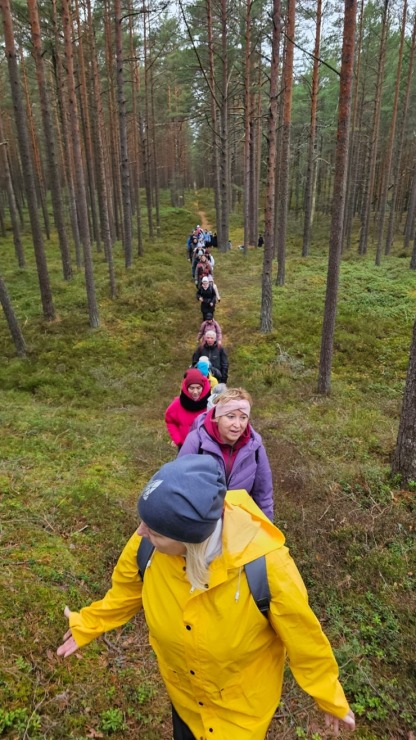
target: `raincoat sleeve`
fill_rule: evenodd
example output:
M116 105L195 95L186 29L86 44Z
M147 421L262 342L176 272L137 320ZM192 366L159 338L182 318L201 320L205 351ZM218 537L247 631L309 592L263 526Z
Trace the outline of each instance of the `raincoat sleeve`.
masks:
M272 474L268 458L263 443L258 449L258 455L255 478L250 494L255 502L271 521L273 521L274 511L273 493Z
M272 597L269 615L270 624L285 645L291 670L300 687L314 698L320 709L342 719L346 716L349 706L338 678L339 673L337 664L328 640L324 634L318 620L308 604L307 593L299 572L286 547L284 547L266 556L269 585Z
M169 405L165 412L165 421L168 432L173 442L177 445L181 444L182 438L180 430L178 423L177 404L177 399L175 398L173 402Z
M139 611L142 605L142 582L138 573L138 567L136 558L137 552L141 539L136 532L129 540L119 558L112 575L112 586L102 600L93 603L77 612L72 612L69 619L69 623L74 639L80 648L105 632L125 624Z

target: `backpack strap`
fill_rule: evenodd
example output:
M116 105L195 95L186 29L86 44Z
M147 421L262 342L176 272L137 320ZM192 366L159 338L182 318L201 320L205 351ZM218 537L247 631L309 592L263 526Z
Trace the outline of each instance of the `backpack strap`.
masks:
M260 612L267 618L267 613L270 607L271 596L268 582L265 556L262 556L250 562L245 564L244 569L251 594ZM142 581L144 581L145 571L152 554L155 548L147 538L143 537L137 551L137 556L138 570Z
M147 538L143 537L138 548L136 557L138 566L138 571L142 581L144 581L144 577L146 568L154 550L154 546Z
M245 564L244 567L245 572L250 591L257 606L260 612L267 618L267 613L270 607L271 596L268 582L265 556L261 556L256 559Z

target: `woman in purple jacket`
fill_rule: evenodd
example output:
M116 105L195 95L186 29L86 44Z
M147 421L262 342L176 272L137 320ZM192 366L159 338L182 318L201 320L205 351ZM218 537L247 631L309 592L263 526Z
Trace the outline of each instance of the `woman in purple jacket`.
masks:
M267 455L261 437L249 424L249 419L252 402L250 395L243 388L231 388L220 394L214 401L214 405L211 410L197 418L195 422L196 428L188 434L178 456L189 454L211 454L223 465L228 490L246 489L261 510L273 521L273 494L272 475Z

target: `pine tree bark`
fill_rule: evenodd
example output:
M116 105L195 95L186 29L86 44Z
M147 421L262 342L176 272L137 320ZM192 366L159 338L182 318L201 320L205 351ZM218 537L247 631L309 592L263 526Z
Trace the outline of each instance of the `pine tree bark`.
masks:
M10 170L8 152L8 143L5 139L1 111L0 112L0 151L3 164L3 176L5 180L11 221L16 258L19 268L25 268L25 257L21 237L19 217Z
M36 190L25 112L22 95L15 45L11 12L10 0L0 0L0 10L3 19L5 46L14 111L16 127L28 207L30 219L40 292L44 318L49 321L56 319L49 278L43 239L37 211Z
M66 69L71 133L73 145L77 202L81 242L83 247L86 288L90 327L95 328L99 326L99 315L95 287L89 228L85 181L83 166L77 101L75 85L73 52L72 23L69 0L62 0L62 15L64 35Z
M401 413L396 448L393 456L392 465L392 473L397 474L401 476L401 484L404 485L416 481L416 320L413 329L413 334L406 382Z
M384 175L380 200L378 223L378 236L375 265L380 266L383 249L383 244L384 226L388 193L390 184L393 149L396 131L396 127L401 77L407 14L407 0L404 0L401 31L396 76L395 92L387 146L384 170Z
M133 125L134 173L134 186L136 217L137 231L137 250L138 256L143 256L143 251L142 225L141 214L140 175L140 137L139 120L137 100L140 93L140 71L139 66L136 60L136 53L134 43L133 10L132 0L129 0L129 31L130 53L130 74L132 82L132 103Z
M295 29L295 0L287 0L287 28L286 35L287 39L283 73L284 90L282 143L281 164L281 170L279 186L279 198L280 202L279 215L279 223L277 249L278 259L278 267L276 285L283 286L285 282L286 242L287 222L289 206L289 167L292 105L293 73L294 46L293 42Z
M123 56L121 0L114 0L115 30L116 58L117 72L116 76L117 82L118 109L119 119L120 153L120 165L122 197L123 225L123 244L126 269L132 266L132 224L130 180L129 158L127 136L126 103L124 89Z
M363 203L363 208L361 216L361 226L359 248L359 253L362 255L367 253L370 223L373 204L376 164L376 159L379 137L381 102L382 87L384 76L386 41L388 26L388 10L389 0L384 0L383 5L381 38L378 58L377 71L376 88L374 102L374 108L368 153L367 167L368 175Z
M263 266L262 277L262 292L260 326L260 330L265 333L271 331L273 327L272 316L272 271L274 247L275 198L276 156L276 134L278 99L279 57L280 33L280 0L273 0L272 35L269 105L267 140L268 149L265 206L264 217L265 221Z
M92 69L94 96L94 103L96 107L96 111L94 131L98 175L97 180L97 191L100 216L101 229L103 238L105 258L108 266L109 275L110 293L112 298L116 298L117 294L114 266L113 254L106 183L106 177L103 136L105 127L101 93L101 86L95 45L94 30L91 8L91 0L86 0L88 19L88 27Z
M344 219L344 236L343 241L347 250L351 248L352 231L354 216L356 212L356 204L357 182L358 166L361 147L361 135L363 106L362 101L363 95L360 95L361 71L364 11L364 0L361 0L359 19L359 27L357 49L357 59L355 77L354 98L351 129L350 139L347 184L347 198Z
M214 196L217 226L221 221L220 177L219 156L219 151L218 144L219 140L218 129L217 102L215 94L215 75L214 52L213 26L212 13L212 5L211 0L206 0L207 26L208 57L209 61L210 106L211 127L212 137L212 151L211 164L213 172L213 178Z
M302 256L309 256L310 244L312 220L312 211L313 193L314 175L316 155L316 128L319 76L320 37L321 33L322 7L322 0L317 0L314 57L312 77L311 100L311 109L310 128L308 144L307 167L304 203L304 228L303 237Z
M30 137L33 163L38 202L42 211L46 239L50 241L50 226L49 213L47 205L47 188L45 180L42 161L39 148L37 133L35 126L32 110L32 104L30 96L28 79L26 69L26 63L22 47L20 47L20 66L22 83L26 104L27 124Z
M68 129L68 122L69 116L66 101L66 88L63 69L61 51L61 31L58 20L56 0L52 0L52 17L54 32L55 45L53 55L56 79L56 87L60 118L60 122L64 146L63 147L64 160L68 193L69 210L72 236L74 243L77 269L80 269L82 265L82 250L80 238L74 180L74 175L72 141Z
M220 197L221 204L220 209L220 220L218 224L218 246L222 252L227 251L229 238L229 209L230 205L229 190L229 180L228 176L229 168L228 114L229 95L228 82L228 25L227 0L221 0L221 53L222 71L220 113Z
M92 143L91 126L86 75L83 39L83 34L79 10L79 1L75 0L75 17L77 32L77 53L80 97L79 98L80 103L79 110L80 110L84 140L85 157L84 159L87 177L86 184L87 198L89 192L89 199L91 216L93 241L96 243L97 250L101 252L101 240L96 203L96 188L94 162L94 152Z
M387 256L390 252L394 237L396 218L396 210L398 201L400 174L402 170L403 149L406 129L408 118L410 95L411 91L416 47L416 13L414 17L412 36L409 59L405 93L401 108L401 117L395 151L393 161L392 191L389 209L390 213L385 248L385 253Z
M6 286L2 277L0 275L0 300L5 316L16 350L17 355L22 357L26 355L26 344L14 311Z
M54 134L44 67L43 51L37 2L36 0L28 0L29 19L31 28L31 33L39 94L44 135L46 160L47 164L55 226L57 230L62 264L63 276L65 280L70 280L73 276L69 247L67 239L60 180L60 174L57 160Z
M249 238L250 228L250 202L251 198L250 183L250 148L251 144L250 140L251 128L251 24L251 18L252 0L246 0L245 33L245 54L244 77L244 151L243 156L244 178L243 182L244 198L244 230L243 234L244 250L245 255L250 242Z
M120 225L121 215L121 203L122 201L121 190L118 122L116 102L116 97L114 87L114 69L112 35L113 22L113 14L110 8L110 0L104 0L104 19L105 41L105 64L108 89L108 121L112 121L109 127L110 151L110 177L112 196L112 219L110 223L113 241L121 239L122 226Z
M320 360L318 382L318 393L329 395L331 388L331 376L333 348L342 244L342 230L346 191L346 181L348 162L349 129L351 110L351 98L354 58L354 52L357 0L344 0L344 18L342 56L338 113L337 142L335 160L334 187L333 196L326 293L321 344Z

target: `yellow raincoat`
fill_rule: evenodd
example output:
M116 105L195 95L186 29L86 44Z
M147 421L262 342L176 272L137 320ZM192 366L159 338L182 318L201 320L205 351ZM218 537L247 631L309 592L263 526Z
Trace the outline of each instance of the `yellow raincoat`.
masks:
M174 707L198 740L263 740L281 696L285 658L289 658L291 670L300 686L314 698L321 709L343 719L349 707L338 679L338 668L329 643L308 604L305 586L284 542L284 536L264 515L245 491L229 491L225 500L222 539L222 552L210 565L209 587L203 591L192 591L186 576L184 558L154 552L143 583L138 575L136 556L141 538L135 533L125 547L114 570L111 588L103 599L69 616L73 636L79 646L85 645L100 634L125 623L143 606L150 635L150 642L157 656L161 674ZM242 566L261 555L266 556L269 585L272 597L268 620L260 613L249 590Z

